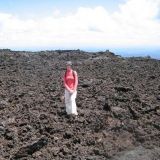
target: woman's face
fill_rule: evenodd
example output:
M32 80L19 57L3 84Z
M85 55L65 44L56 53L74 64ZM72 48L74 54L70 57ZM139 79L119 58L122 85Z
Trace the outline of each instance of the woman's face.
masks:
M67 69L71 69L71 66L69 65L67 65Z

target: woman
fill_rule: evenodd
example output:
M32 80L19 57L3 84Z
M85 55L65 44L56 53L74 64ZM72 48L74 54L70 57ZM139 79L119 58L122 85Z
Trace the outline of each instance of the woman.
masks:
M72 70L71 65L73 64L70 62L71 61L67 62L67 66L65 74L63 80L64 80L65 94L65 100L66 110L67 114L71 114L78 115L77 110L76 102L75 101L77 94L78 79L77 72Z

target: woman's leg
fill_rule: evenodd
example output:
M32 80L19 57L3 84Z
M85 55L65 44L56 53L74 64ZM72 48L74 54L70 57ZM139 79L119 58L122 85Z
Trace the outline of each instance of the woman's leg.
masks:
M71 104L72 106L71 101L71 95L68 90L65 89L65 105L67 114L71 114Z
M78 115L77 110L76 99L77 95L77 91L75 91L71 96L71 110L72 114Z

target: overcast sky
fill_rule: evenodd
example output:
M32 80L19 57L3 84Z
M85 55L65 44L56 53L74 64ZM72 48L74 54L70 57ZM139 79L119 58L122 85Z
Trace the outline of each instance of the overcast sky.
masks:
M160 0L0 0L0 48L23 49L65 49L88 48L131 47L160 47Z

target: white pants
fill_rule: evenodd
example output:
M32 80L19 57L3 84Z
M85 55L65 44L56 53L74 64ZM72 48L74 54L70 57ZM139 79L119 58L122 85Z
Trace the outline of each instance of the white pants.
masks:
M75 92L71 94L68 90L65 89L65 100L66 110L67 114L73 114L78 115L77 110L76 101L75 100L77 95L77 91L75 91Z

